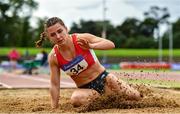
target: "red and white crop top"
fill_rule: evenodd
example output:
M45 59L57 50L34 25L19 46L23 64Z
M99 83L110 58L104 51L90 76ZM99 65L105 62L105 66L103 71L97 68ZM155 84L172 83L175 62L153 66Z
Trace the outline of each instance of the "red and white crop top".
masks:
M60 68L67 74L71 76L74 75L78 75L80 73L93 65L97 59L97 58L93 50L91 49L85 50L80 47L77 43L77 36L76 34L72 34L72 38L75 49L76 56L73 60L69 61L65 60L61 54L60 53L58 49L58 46L55 46L54 49L58 62Z

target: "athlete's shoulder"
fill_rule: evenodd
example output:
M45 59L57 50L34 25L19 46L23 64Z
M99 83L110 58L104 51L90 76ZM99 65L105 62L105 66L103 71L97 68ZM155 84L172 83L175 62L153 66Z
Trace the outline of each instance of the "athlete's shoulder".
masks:
M48 55L48 61L51 63L55 61L56 59L56 55L53 47L52 49Z
M92 37L95 35L88 33L76 33L77 37L81 38Z
M88 33L80 33L76 34L77 39L84 39L91 40L95 38L96 38L96 36L92 34Z

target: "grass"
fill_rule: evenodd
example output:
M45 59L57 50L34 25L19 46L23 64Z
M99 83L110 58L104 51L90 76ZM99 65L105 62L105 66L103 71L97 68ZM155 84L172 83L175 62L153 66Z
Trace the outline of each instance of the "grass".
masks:
M112 50L101 51L97 50L96 52L97 56L99 56L103 55L104 52L107 56L108 56L117 57L115 56L122 57L132 57L136 56L137 58L137 56L150 57L158 57L158 50L156 49L114 49ZM173 56L180 56L180 49L174 49L173 52ZM163 50L163 56L169 56L169 51L170 50L167 49Z
M106 55L112 57L139 57L137 56L142 57L158 57L158 49L114 49L112 50L106 50L104 51L100 50L96 50L95 52L97 56L101 56ZM35 55L43 49L47 51L48 52L50 52L51 49L49 48L17 48L17 50L22 54L20 55L24 55L26 53L27 49L30 55ZM4 48L0 48L0 56L6 56L12 48L7 48L8 47ZM174 49L173 52L173 56L176 57L180 57L180 49ZM170 50L167 49L163 50L163 56L169 56L169 51Z

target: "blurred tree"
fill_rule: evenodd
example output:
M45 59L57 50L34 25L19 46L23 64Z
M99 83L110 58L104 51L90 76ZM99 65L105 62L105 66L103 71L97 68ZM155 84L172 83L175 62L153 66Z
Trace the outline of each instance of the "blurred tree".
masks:
M140 22L140 21L134 18L127 18L122 24L122 25L117 26L117 30L121 31L122 33L123 34L128 38L132 37L136 37L139 33L138 26L139 28Z
M81 20L79 24L73 23L73 24L70 30L70 33L75 33L77 32L82 33L86 33L84 32L89 33L99 36L101 36L103 22L99 21L87 21Z
M180 42L180 32L178 32L173 35L174 36L173 41L174 42L173 47L176 48L180 48L180 44L179 46Z
M125 47L128 48L143 48L141 49L146 48L156 48L156 44L157 45L154 41L154 39L145 37L146 36L139 36L137 37L135 38L137 39L133 38L128 38L126 42L125 43Z
M173 31L172 29L173 33L173 39L174 45L173 43L175 49L176 48L180 48L180 44L179 46L180 42L180 17L177 21L172 24L173 26L172 27Z
M168 17L169 19L170 15L167 8L166 7L162 8L161 8L157 6L153 6L149 8L151 9L143 14L146 16L146 19L144 20L151 19L150 24L152 24L152 27L149 27L154 29L153 32L156 28L157 32L157 38L160 38L160 32L159 28L160 24L167 23L168 21Z
M29 30L30 29L31 29L29 25L29 19L31 16L33 8L34 9L36 9L38 4L33 0L1 0L0 3L0 35L1 39L0 46L21 46L22 43L21 42L26 40L23 40L23 38L28 36L29 34L30 36ZM25 43L26 46L28 44L26 43ZM32 37L28 37L30 38ZM24 47L24 43L23 45Z
M125 45L126 38L123 34L119 35L115 34L110 34L109 39L110 37L111 41L113 41L115 45L115 48L124 48L125 47L124 43Z
M141 22L141 24L139 26L139 34L143 35L149 38L153 38L155 28L157 28L157 22L154 18L148 17L149 18L145 18L143 22Z
M80 24L74 23L73 24L71 28L70 29L70 33L77 33L75 32L80 33L90 33L101 37L103 25L103 21L86 21L82 20L81 19ZM106 21L107 35L107 39L110 39L111 41L111 37L109 37L110 35L116 32L116 30L112 24L108 21Z
M156 27L155 31L156 29L156 35L155 33L157 40L158 38L158 47L159 51L158 56L158 61L161 62L162 62L162 58L163 54L162 50L163 46L162 39L160 35L160 25L166 23L167 25L168 21L167 19L171 16L170 15L167 8L166 7L162 8L161 8L157 6L152 6L149 11L144 13L145 16L149 17L154 18L154 19L156 22L157 23Z
M38 4L33 0L0 0L0 36L1 40L0 42L0 46L20 46L25 47L30 46L34 47L34 42L39 39L39 35L43 31L44 25L44 21L48 18L38 18L37 26L32 28L30 25L30 22L32 11L37 8ZM156 6L152 6L150 10L144 13L146 17L143 21L139 21L138 19L134 18L127 18L122 24L115 27L108 21L105 22L107 31L107 38L115 43L116 48L158 48L157 43L153 39L155 29L159 31L159 25L162 23L167 23L170 15L167 8L160 8ZM73 23L70 29L70 33L82 33L86 32L91 33L98 36L102 36L103 21L87 21L81 20L80 23ZM173 23L173 25L174 47L178 48L180 47L179 43L180 37L179 39L180 23L180 19ZM164 48L168 48L168 37L165 32L163 40ZM52 45L48 42L44 42L44 46L49 47Z
M175 22L173 24L173 34L180 32L180 18Z
M173 36L172 34L173 38L173 48L180 48L179 42L180 44L180 37L179 39L180 35L180 20L179 18L176 22L172 23L173 27L172 25L172 30ZM164 33L163 38L163 48L169 48L169 32L170 32L168 28L167 31Z

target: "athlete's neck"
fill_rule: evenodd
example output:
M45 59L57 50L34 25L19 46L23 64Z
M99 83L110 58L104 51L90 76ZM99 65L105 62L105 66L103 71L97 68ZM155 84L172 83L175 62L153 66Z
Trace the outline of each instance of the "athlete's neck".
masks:
M58 45L59 50L63 51L68 50L70 50L71 49L73 44L71 36L69 36L66 40L66 42L64 44L60 45Z

